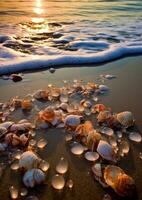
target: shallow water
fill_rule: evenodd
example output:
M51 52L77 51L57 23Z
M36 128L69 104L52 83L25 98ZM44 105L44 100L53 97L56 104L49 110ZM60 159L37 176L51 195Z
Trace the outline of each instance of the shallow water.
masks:
M69 1L37 0L19 0L15 1L11 0L0 0L0 49L0 62L1 66L0 70L0 74L7 73L29 69L41 68L65 64L99 63L116 59L122 56L138 53L142 53L142 45L141 41L142 37L142 0L118 0L109 1L107 0L84 0L80 1L74 0Z

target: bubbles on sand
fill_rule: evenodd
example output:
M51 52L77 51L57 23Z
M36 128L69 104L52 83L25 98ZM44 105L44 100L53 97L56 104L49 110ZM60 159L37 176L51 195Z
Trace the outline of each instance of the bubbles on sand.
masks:
M56 175L53 176L51 182L51 184L53 187L54 188L58 190L59 190L63 189L65 185L65 181L63 176L61 175L56 174Z
M69 179L66 184L69 189L72 189L74 184L73 181L74 180Z
M76 155L81 155L84 151L84 147L79 143L75 142L72 144L71 151L72 153Z
M50 167L49 163L43 160L42 160L39 165L39 168L43 171L45 172L48 171L49 167Z
M142 136L137 132L131 132L129 135L129 139L133 141L138 142L138 143L142 141Z
M14 161L11 166L11 169L14 170L18 170L19 168L19 162L18 161Z
M20 195L24 197L25 196L28 194L28 190L25 188L21 188Z
M9 188L10 194L11 199L17 199L18 197L18 189L14 186L12 186Z
M56 167L56 171L61 174L63 174L67 172L68 168L68 163L66 159L62 157Z
M89 151L85 153L85 156L86 160L91 161L95 161L99 158L99 154L96 152Z

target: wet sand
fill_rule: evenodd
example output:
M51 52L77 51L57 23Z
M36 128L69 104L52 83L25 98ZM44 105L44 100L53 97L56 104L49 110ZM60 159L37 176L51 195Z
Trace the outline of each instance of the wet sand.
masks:
M116 79L108 80L104 83L110 87L109 93L105 96L101 96L101 102L112 108L113 112L119 112L127 110L132 111L135 117L137 126L140 131L142 131L142 108L141 104L142 94L142 86L141 82L142 68L141 69L142 61L142 56L138 56L136 57L124 58L120 60L100 66L88 66L72 68L66 68L58 69L53 75L48 71L24 74L23 80L22 82L14 83L8 79L8 81L0 80L0 101L3 102L14 96L24 97L27 93L33 93L36 89L46 88L49 83L57 85L63 85L62 79L72 81L75 79L81 79L86 82L89 81L95 81L99 83L98 78L100 74L112 74L116 76ZM53 200L57 199L62 200L95 200L101 200L105 193L109 193L112 197L113 200L117 200L122 199L115 194L111 189L104 189L95 181L90 173L90 168L91 164L86 161L83 156L77 157L71 154L69 146L64 140L65 132L60 129L50 129L50 130L38 132L36 137L37 139L43 137L47 139L48 143L47 147L45 149L38 152L39 155L50 163L50 170L47 175L46 185L30 190L30 194L35 194L41 200ZM142 192L141 188L142 184L142 161L139 157L139 152L142 151L142 144L140 143L130 142L130 151L127 157L122 158L118 165L120 166L134 178L136 183L138 197L133 198L133 200L142 199ZM51 177L55 172L55 167L59 159L63 156L69 161L69 172L64 176L68 179L71 178L74 182L74 186L72 190L65 189L59 192L53 190L50 184ZM0 190L0 200L4 199L5 200L9 199L8 187L14 184L21 188L21 175L17 172L13 172L8 167L1 179Z

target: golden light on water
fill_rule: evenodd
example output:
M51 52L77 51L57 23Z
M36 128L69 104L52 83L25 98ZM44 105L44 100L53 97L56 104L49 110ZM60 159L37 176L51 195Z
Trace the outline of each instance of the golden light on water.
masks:
M35 3L35 8L34 6L33 11L36 16L37 17L34 17L31 19L33 23L43 23L45 19L44 20L44 16L43 18L42 15L44 12L43 5L42 4L42 0L36 0Z

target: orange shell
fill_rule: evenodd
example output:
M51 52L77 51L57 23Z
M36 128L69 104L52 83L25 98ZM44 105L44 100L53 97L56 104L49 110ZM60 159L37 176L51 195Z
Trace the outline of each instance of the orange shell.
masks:
M84 124L78 125L75 131L77 134L84 135L85 136L86 135L87 136L90 132L94 130L94 128L91 121L86 121Z
M23 100L21 103L22 109L29 110L32 108L32 104L31 100Z
M121 174L123 175L118 176L118 178L115 184L114 185L113 189L114 189L117 194L119 194L119 195L124 197L125 196L132 196L134 192L135 188L135 186L133 178L125 174Z
M51 108L47 108L44 110L39 112L39 117L40 119L48 122L52 122L53 121L55 117L55 113L53 109Z
M92 108L92 110L94 113L97 112L98 112L98 113L107 109L105 105L101 104L97 104L93 106L95 107Z

